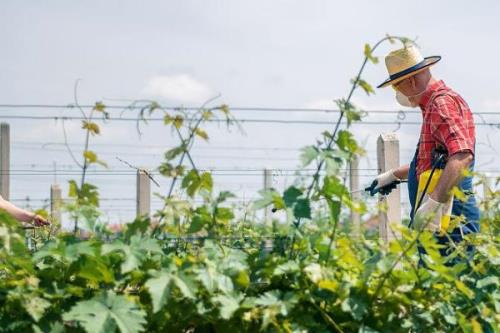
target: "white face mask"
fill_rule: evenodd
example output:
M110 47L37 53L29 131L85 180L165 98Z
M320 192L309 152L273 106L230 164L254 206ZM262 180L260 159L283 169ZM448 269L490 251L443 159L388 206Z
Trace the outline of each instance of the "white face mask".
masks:
M416 99L424 93L426 89L425 88L419 93L414 95L408 96L405 95L398 90L396 90L396 99L399 104L406 107L417 107L418 103L411 101ZM412 87L415 88L415 86ZM409 99L411 98L412 100Z
M412 103L408 97L403 94L399 91L396 91L396 99L399 104L405 107L416 107L417 105L416 103Z

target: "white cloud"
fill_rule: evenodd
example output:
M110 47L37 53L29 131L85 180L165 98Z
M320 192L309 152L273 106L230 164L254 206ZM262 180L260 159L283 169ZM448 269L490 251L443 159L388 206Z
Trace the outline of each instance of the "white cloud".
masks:
M202 103L214 95L214 92L206 85L187 74L179 74L175 75L158 75L151 78L145 87L142 92L146 96L157 99L163 99L175 102L186 103L200 104Z

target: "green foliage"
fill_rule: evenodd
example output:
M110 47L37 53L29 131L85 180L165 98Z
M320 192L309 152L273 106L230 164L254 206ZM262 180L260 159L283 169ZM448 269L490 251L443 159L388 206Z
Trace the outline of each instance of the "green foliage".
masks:
M105 112L105 108L106 108L105 104L100 101L99 101L97 102L96 102L93 109L98 112Z
M303 192L299 189L294 186L290 187L284 191L283 198L286 207L293 207L299 197L302 196Z
M180 145L180 146L172 148L164 154L165 159L168 160L172 160L179 156L182 153L186 151L186 146L184 145Z
M84 328L87 333L100 333L115 332L118 327L121 333L135 333L143 331L144 324L146 323L145 318L145 312L136 304L130 301L125 296L117 295L111 291L94 296L91 300L81 301L71 308L71 310L63 315L63 320L68 321L75 321Z
M200 173L196 170L192 170L182 179L182 188L186 189L186 193L192 198L201 190L204 190L211 193L213 185L213 181L212 178L211 173L207 172Z
M180 129L184 123L184 119L181 115L177 115L173 117L171 115L167 114L164 117L164 123L167 125L173 124L176 127L174 128Z
M205 140L206 141L208 141L208 134L203 130L199 128L196 128L194 131L195 135L196 135L201 138Z
M82 128L87 130L90 134L95 135L101 134L100 133L100 127L94 122L89 121L87 120L83 120L82 123Z
M348 127L354 122L356 121L360 121L363 115L363 112L355 107L352 103L344 99L339 99L335 101L337 105L346 118Z
M353 134L346 130L340 130L337 137L336 142L339 149L350 154L356 154L360 155L365 153L364 149L359 146L357 142L354 138Z
M307 166L313 161L317 158L319 157L320 152L318 148L314 146L309 146L302 148L302 150L301 157L302 167L306 167Z
M158 167L160 174L161 174L166 177L178 177L183 176L185 171L185 167L181 165L175 166L174 167L171 163L165 162L164 162Z
M372 49L368 43L366 43L364 47L364 53L365 57L369 60L374 64L376 64L379 62L378 57L373 56L372 51Z
M180 277L167 270L159 272L154 272L154 277L150 279L145 283L145 287L148 289L152 300L153 308L153 312L155 313L161 310L165 304L167 304L168 299L175 296L175 294L171 288L176 287L180 293L179 296L190 299L194 299L193 293L186 283Z
M116 252L120 253L120 258L122 261L121 266L121 273L127 273L137 269L141 266L141 263L148 259L151 256L157 254L162 254L161 247L155 239L141 237L134 234L131 238L128 244L118 241L108 244L103 245L102 252L104 255Z
M16 222L1 214L0 235L0 331L7 332L71 332L83 330L87 332L147 332L220 330L224 332L271 332L288 330L361 332L428 332L447 332L458 327L466 333L471 329L494 332L499 323L497 315L500 300L498 272L499 264L498 234L490 233L499 226L492 220L482 220L484 233L469 237L467 241L477 247L473 255L466 254L466 244L458 244L455 256L461 263L450 266L431 250L437 246L428 232L422 234L403 228L397 231L402 237L385 248L376 242L339 233L329 248L329 226L316 223L304 224L304 235L299 259L290 258L288 253L276 251L264 256L258 248L241 250L228 247L216 241L209 241L180 253L175 249L162 248L162 241L151 237L143 221L137 220L120 236L110 243L97 238L84 241L72 236L62 234L42 247L34 256L29 256ZM290 187L281 199L287 207L300 206L304 194L299 188ZM334 197L344 196L344 190L332 179L328 178L324 192ZM423 258L427 267L417 265L420 258L414 241L417 236L428 252ZM338 217L339 201L332 200L331 210ZM332 253L327 261L317 259L324 258L328 250ZM408 257L400 256L405 249Z
M83 152L83 154L84 158L88 165L95 163L99 164L107 168L107 163L101 160L99 160L96 153L92 151L88 150L87 150Z
M363 89L367 95L374 94L375 94L375 92L372 86L366 81L360 78L357 78L357 81L356 79L352 79L350 83L355 84Z
M84 183L82 187L79 187L75 180L69 180L69 192L68 194L70 198L75 198L80 205L84 205L99 206L99 194L96 186L88 183Z

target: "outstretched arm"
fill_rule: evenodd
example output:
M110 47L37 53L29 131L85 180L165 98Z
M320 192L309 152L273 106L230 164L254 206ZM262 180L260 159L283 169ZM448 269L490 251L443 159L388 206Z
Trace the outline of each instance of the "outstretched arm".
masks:
M365 191L368 191L373 197L376 193L380 193L383 195L387 195L392 192L393 188L394 190L400 182L408 178L409 165L404 165L397 168L392 169L380 174L374 179L369 187L365 188Z
M10 202L0 197L0 208L5 210L6 211L16 219L22 222L30 222L35 216L35 214L27 211L18 207L14 205Z
M33 223L38 226L39 225L48 225L49 223L42 217L33 213L18 207L6 200L0 196L0 209L4 209L6 211L16 219L22 222Z

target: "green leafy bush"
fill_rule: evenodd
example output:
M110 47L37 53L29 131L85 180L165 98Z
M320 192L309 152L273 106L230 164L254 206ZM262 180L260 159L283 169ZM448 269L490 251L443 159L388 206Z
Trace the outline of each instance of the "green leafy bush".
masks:
M494 221L482 220L483 232L468 240L477 246L473 256L453 266L447 266L430 234L423 232L418 237L429 254L424 259L428 267L417 266L419 258L415 242L416 232L400 228L401 238L385 248L375 241L340 233L331 244L329 228L317 230L306 227L302 231L304 235L295 245L297 256L291 258L287 252L274 251L268 252L255 248L239 249L206 239L202 245L163 250L162 241L151 237L150 231L140 232L142 220L135 221L122 236L110 243L97 239L82 241L71 235L59 235L32 256L24 246L23 236L9 217L3 214L0 230L0 330L7 332L115 332L197 332L409 332L448 332L456 330L494 332L498 327L499 286L498 275L499 260L497 231L499 213ZM458 258L465 255L464 245L458 245L455 254Z

